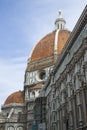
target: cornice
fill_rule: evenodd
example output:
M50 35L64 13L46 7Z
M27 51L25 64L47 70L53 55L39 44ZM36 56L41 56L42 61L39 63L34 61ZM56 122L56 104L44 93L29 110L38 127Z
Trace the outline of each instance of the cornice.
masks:
M14 107L12 108L21 107L25 107L25 104L23 103L10 103L12 104L3 105L1 109L11 108Z
M48 67L54 65L54 56L53 56L40 60L33 62L28 63L26 71L30 71L28 72L34 71L38 69L42 69L46 67Z
M86 49L87 51L87 37L86 37L83 42L82 46L80 46L80 47L75 54L70 62L66 67L66 68L62 74L61 73L60 77L57 82L57 86L59 84L63 81L65 81L63 80L67 77L67 73L70 73L73 69L75 65L83 55L85 52Z

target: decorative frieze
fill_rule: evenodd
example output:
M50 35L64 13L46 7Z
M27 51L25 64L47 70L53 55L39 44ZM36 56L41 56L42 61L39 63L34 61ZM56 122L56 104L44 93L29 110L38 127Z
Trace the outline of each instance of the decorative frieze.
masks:
M48 66L52 66L54 63L54 57L52 57L54 56L50 57L40 60L34 62L28 63L27 67L27 71L30 71L28 72L40 69L42 69Z
M60 83L66 78L68 72L69 74L73 68L74 68L76 64L79 60L80 58L81 60L82 55L83 55L86 48L87 48L87 43L85 46L84 42L81 47L79 49L75 54L73 58L67 66L63 73L61 74L58 80L59 84Z

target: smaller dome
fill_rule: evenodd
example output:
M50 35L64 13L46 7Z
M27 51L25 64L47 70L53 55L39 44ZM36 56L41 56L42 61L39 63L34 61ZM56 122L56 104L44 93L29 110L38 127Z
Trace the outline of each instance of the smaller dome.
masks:
M4 105L6 105L12 103L24 103L24 92L23 91L20 91L16 92L12 94L9 96L8 97L5 102Z

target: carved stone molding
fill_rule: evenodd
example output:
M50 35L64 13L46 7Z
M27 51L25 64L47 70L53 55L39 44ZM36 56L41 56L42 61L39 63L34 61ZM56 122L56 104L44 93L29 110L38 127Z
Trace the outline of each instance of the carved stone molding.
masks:
M33 62L27 64L27 70L25 71L33 71L39 69L41 69L45 67L50 66L54 64L54 57L52 56L53 57L49 57L45 59L40 60Z
M87 48L87 43L86 45L87 39L86 37L85 40L82 41L85 43L83 43L74 55L71 61L70 62L66 67L66 68L63 73L62 73L57 81L58 86L61 82L63 82L67 75L67 73L70 73L74 67L76 63L77 62L78 62L80 58L84 55L84 53ZM87 64L84 65L87 66Z

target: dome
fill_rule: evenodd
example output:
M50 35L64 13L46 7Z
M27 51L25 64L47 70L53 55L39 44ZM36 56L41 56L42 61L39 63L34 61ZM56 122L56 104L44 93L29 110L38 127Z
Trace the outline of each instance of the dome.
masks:
M12 103L24 103L24 92L23 91L20 91L16 92L12 94L9 96L8 97L5 102L4 105L6 105Z
M66 30L60 30L58 35L57 48L58 54L60 54L66 43L71 33L70 31Z
M55 32L53 32L47 35L38 42L35 47L31 55L30 61L33 61L42 59L50 56L53 55L53 48L54 44Z
M70 31L66 30L62 30L64 29L60 30L58 31L60 32L54 31L51 33L50 33L40 40L36 45L32 53L30 58L30 62L36 61L39 60L46 58L47 58L54 55L55 51L54 53L55 49L55 44L56 46L57 51L56 49L58 55L59 54L60 54L64 46L70 35ZM56 39L57 36L57 41Z

